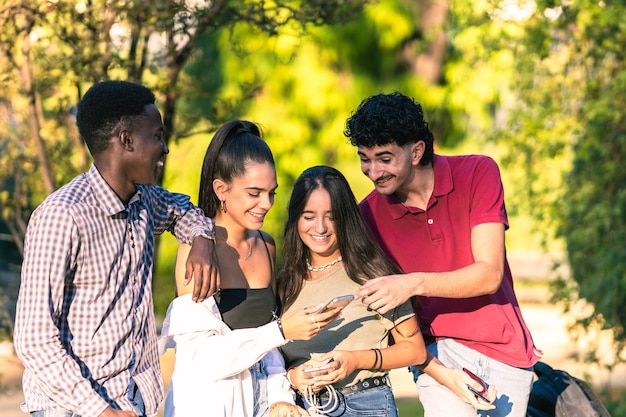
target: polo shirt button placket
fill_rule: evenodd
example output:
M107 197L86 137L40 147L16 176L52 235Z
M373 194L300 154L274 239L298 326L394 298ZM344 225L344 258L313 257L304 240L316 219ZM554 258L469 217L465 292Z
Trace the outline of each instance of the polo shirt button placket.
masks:
M443 239L442 232L439 226L435 225L435 221L433 217L427 217L427 228L431 241L436 244L440 243ZM427 215L428 216L428 212Z

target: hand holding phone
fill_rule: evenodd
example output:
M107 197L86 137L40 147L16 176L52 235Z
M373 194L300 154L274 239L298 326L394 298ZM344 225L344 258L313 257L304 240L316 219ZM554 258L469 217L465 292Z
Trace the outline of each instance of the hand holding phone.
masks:
M351 295L345 295L336 297L332 299L319 309L315 314L322 313L330 309L337 308L342 309L346 307L349 303L353 301L355 295L349 294Z
M306 374L310 374L316 372L327 370L330 370L332 365L333 359L330 359L326 364L319 366L315 367L305 368L302 372Z
M463 371L468 375L475 381L481 385L481 389L477 390L471 386L467 386L470 391L477 397L483 400L488 403L492 402L487 398L488 388L488 384L476 375L470 371L466 368L463 368Z

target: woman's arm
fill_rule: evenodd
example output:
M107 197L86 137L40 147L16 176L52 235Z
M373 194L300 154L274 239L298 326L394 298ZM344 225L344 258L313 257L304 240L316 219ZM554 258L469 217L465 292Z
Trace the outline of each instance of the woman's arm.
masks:
M185 243L181 243L179 246L176 257L175 270L176 292L177 296L184 295L193 292L193 280L186 285L185 286L186 261L188 256L191 249L191 246Z
M378 356L374 349L370 350L348 351L332 351L322 356L323 360L333 359L333 370L325 375L319 375L310 379L302 378L303 373L291 371L289 375L294 384L310 385L314 383L320 386L331 384L344 379L353 372L359 369L380 369L389 370L411 365L417 366L441 384L445 386L467 403L480 410L487 410L495 408L492 404L480 401L467 389L468 385L480 390L479 384L461 370L446 367L436 358L431 355L427 350L415 316L412 316L399 324L391 330L395 343L387 348L381 349ZM487 396L493 403L496 395L495 387L491 386Z
M311 385L314 378L317 382L323 381L325 385L341 381L354 372L361 369L394 369L425 362L427 358L427 351L415 317L411 316L397 325L391 332L394 338L395 343L387 348L380 349L378 354L375 349L350 351L336 350L321 356L320 360L324 361L332 359L331 372L312 378L306 378L301 371L310 365L305 364L295 369L289 375L295 386Z

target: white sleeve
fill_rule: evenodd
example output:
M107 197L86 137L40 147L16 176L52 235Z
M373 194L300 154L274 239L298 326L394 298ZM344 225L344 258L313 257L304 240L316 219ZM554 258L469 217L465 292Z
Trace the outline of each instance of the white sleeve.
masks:
M274 321L256 328L232 330L222 321L212 299L208 302L196 303L192 301L190 297L184 296L174 300L170 306L163 326L160 343L162 354L166 348L176 347L176 368L187 368L204 375L210 380L218 380L234 376L247 369L264 357L267 352L286 343L278 324Z
M268 402L270 405L275 402L284 401L295 405L295 393L291 387L291 385L286 377L285 365L283 356L277 349L273 349L264 357L264 361L268 375Z

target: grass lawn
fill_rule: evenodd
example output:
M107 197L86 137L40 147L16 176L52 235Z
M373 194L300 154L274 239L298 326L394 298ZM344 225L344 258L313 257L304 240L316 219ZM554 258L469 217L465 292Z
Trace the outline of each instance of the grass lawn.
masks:
M401 417L423 417L423 409L419 400L415 399L396 399L396 403L398 407L399 415Z

